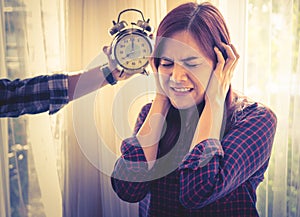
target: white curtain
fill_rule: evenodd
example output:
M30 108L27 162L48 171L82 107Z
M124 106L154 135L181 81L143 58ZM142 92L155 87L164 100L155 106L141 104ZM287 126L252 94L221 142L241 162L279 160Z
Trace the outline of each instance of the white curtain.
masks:
M1 169L0 186L0 215L8 217L11 216L50 216L61 216L62 210L62 200L58 172L60 165L55 143L57 136L54 135L52 129L60 114L50 116L46 113L35 115L27 115L17 118L2 118L0 125L0 136L1 156L0 163ZM2 0L0 6L0 12L1 30L0 43L1 78L20 79L31 77L43 74L50 74L56 71L61 71L65 68L64 63L64 41L62 35L63 20L60 16L63 5L58 1L33 0L29 1L10 1Z
M52 74L61 71L65 68L64 59L64 34L63 30L64 26L64 20L61 16L64 6L62 2L58 1L36 0L26 1L26 41L28 48L27 74L26 77L31 77L40 74ZM45 216L61 216L62 210L62 197L60 181L59 177L61 168L61 159L59 154L59 139L54 127L56 125L58 128L63 117L62 115L64 111L60 111L59 113L53 116L49 116L47 112L31 116L28 116L27 135L30 142L30 147L29 152L32 157L32 162L29 161L29 164L34 164L34 168L36 172L37 180L33 178L29 180L30 185L36 185L36 181L39 185L41 198L39 200ZM33 203L35 198L32 195L32 200L27 207L27 212L32 215L41 215L38 211L39 207ZM34 177L34 173L29 177Z
M7 156L8 150L7 125L7 120L0 120L0 149L1 147L0 156L0 166L1 170L0 179L0 216L7 217L8 217L10 212L9 195L9 181L8 160ZM3 77L7 76L6 72L5 57L5 50L3 45L5 44L5 31L1 31L0 38L0 76ZM4 19L4 15L1 11L0 18L0 29L4 29L5 23ZM0 2L0 8L3 8L5 2L1 1Z
M219 7L228 23L231 33L232 41L236 46L241 56L233 81L233 87L251 98L268 106L276 113L278 120L277 130L273 147L270 163L263 182L258 189L257 207L261 217L281 217L285 216L290 217L296 217L300 216L300 194L299 190L300 182L299 176L300 168L300 127L298 119L300 112L299 98L300 94L300 67L299 48L300 4L299 0L270 0L266 1L254 0L241 1L235 0L214 0L213 2Z
M299 17L300 9L298 0L293 1L277 0L263 2L255 0L249 0L247 7L248 16L247 29L248 34L247 47L247 70L245 92L252 97L270 106L276 114L278 119L278 125L269 168L263 184L259 186L258 203L258 207L262 216L293 216L300 216L299 167L299 146L300 138L298 117L300 113L299 100L300 89L299 52Z

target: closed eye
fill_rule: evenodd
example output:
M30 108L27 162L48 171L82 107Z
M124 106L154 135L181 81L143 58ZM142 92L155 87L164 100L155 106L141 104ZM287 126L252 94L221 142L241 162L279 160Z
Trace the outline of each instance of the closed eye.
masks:
M174 61L168 58L161 58L160 61L160 65L164 67L172 67L174 65Z
M190 56L192 57L188 57L181 60L186 67L188 67L192 68L200 66L203 61L204 60L200 57L196 56Z
M194 57L191 58L183 59L181 64L185 66L186 67L191 68L195 68L201 65L202 63L202 61L196 58L192 58ZM160 59L160 66L165 67L173 67L174 64L174 60L171 59L167 57L163 57L161 58Z
M188 67L197 67L202 64L199 63L196 63L184 62L184 65Z

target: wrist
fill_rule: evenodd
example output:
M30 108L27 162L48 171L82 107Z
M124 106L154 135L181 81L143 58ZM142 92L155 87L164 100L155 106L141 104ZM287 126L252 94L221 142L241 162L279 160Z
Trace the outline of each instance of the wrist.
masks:
M171 105L171 104L168 98L164 95L160 94L156 94L156 95L152 103L152 106L158 108L156 109L160 111L160 113L165 114L169 109Z
M103 75L107 82L108 83L112 85L115 85L116 84L118 80L116 78L114 74L116 73L113 71L117 70L115 68L112 72L110 68L106 63L105 66L104 64L101 68L100 66L100 71L102 71Z
M205 103L205 109L208 109L211 110L214 114L221 113L219 112L223 113L225 106L225 101L221 99L219 99L216 97L210 100L207 100L206 98Z
M219 96L221 95L216 95L212 97L213 96L206 95L205 97L205 101L206 105L210 106L212 108L223 108L224 106L225 101L225 97Z
M169 98L165 95L160 93L156 93L154 99L154 101L159 101L163 103L170 103Z
M205 103L205 107L204 108L201 116L204 115L210 117L210 121L212 125L216 125L214 124L218 123L222 122L223 118L223 117L225 106L224 102L223 104L219 103L215 103L209 102L210 103Z

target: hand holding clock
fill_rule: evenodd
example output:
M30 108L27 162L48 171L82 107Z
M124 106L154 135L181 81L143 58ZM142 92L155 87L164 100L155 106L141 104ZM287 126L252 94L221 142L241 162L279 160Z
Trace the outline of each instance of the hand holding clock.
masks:
M107 56L109 60L109 63L101 67L101 71L102 71L107 82L113 85L117 83L117 80L123 80L128 78L134 74L144 74L149 75L145 69L149 62L149 58L152 52L152 35L151 33L152 29L149 24L150 19L145 20L143 14L140 10L134 9L125 9L119 13L117 22L113 21L114 26L109 30L110 35L114 37L110 47L104 47L103 51ZM123 20L120 20L120 15L124 13L129 11L133 11L141 14L142 20L138 20L137 23L130 23L133 25L131 27L127 27L127 22Z
M115 59L114 61L111 57L112 48L109 46L104 46L103 48L103 52L104 52L108 59L108 67L110 70L113 77L110 79L114 79L115 81L115 83L113 80L111 84L113 84L117 83L117 81L120 81L125 80L132 76L133 74L128 73L124 73L117 68L117 63ZM108 76L107 74L106 76ZM103 71L103 68L102 69Z

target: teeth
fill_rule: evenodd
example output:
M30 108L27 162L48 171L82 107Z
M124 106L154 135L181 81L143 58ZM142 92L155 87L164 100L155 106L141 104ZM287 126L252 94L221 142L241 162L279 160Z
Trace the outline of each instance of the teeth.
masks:
M173 89L177 92L187 92L191 90L191 88L177 88L173 87Z

